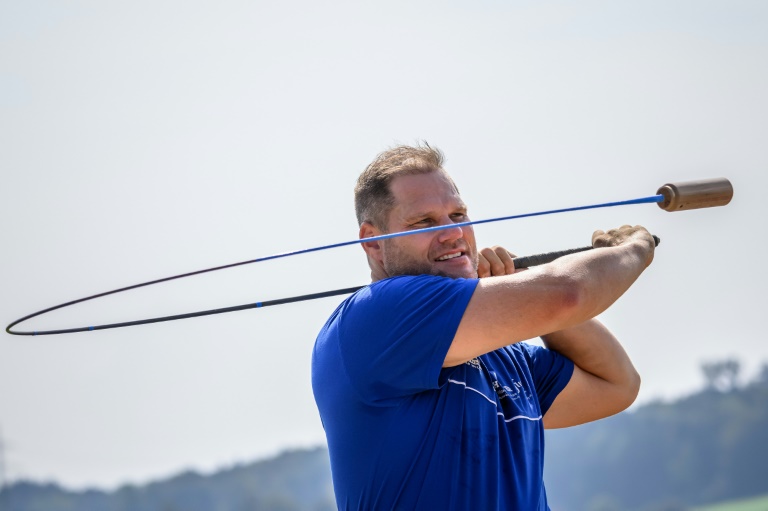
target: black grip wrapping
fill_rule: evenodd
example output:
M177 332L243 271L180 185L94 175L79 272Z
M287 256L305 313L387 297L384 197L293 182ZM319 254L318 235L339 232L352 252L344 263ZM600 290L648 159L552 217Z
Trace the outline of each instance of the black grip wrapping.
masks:
M549 263L561 257L568 255L593 249L592 245L583 247L546 253L520 257L513 259L515 269L521 269ZM656 246L660 245L660 238L654 235L653 236Z
M557 259L566 255L577 253L593 249L592 245L584 247L570 249L552 252L520 257L513 259L513 262L516 269L522 269L549 263Z

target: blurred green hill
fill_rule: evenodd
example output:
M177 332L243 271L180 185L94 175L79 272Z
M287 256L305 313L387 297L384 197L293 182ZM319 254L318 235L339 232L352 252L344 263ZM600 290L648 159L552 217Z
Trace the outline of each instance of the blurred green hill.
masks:
M768 511L768 501L754 498L768 495L768 365L753 382L743 385L738 382L739 365L732 360L703 365L707 388L697 393L670 403L658 402L645 405L611 418L574 428L548 431L545 479L552 509L558 511L694 511ZM51 483L17 482L0 490L0 511L325 511L335 509L327 450L317 448L286 452L272 459L231 467L208 475L186 472L168 479L140 486L125 486L111 492L93 490L77 492L69 491ZM726 501L735 501L729 505L711 506Z
M696 507L690 511L768 511L768 495L765 496L747 499L741 499L734 501L702 507Z
M328 511L335 510L327 449L323 448L285 452L272 459L236 466L208 475L186 472L169 479L140 486L125 486L112 492L94 490L79 492L68 491L54 484L41 484L25 482L16 483L0 492L0 510L5 511L280 511Z
M676 511L711 503L768 494L768 366L764 366L758 377L747 385L738 385L739 364L732 359L701 366L708 384L703 391L671 403L657 402L640 407L634 411L578 427L548 432L545 479L552 508L560 510L599 511Z

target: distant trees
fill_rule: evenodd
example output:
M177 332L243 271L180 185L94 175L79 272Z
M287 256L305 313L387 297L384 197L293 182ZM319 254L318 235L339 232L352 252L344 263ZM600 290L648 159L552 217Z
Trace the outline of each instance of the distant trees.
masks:
M705 389L710 390L715 390L721 392L728 392L737 388L741 383L741 364L738 360L731 358L722 360L702 363L700 367L705 380ZM768 363L763 363L750 385L755 386L768 386Z
M333 495L328 454L325 448L285 452L276 458L233 467L208 475L186 472L166 480L140 486L128 485L111 492L94 491L72 492L52 484L40 484L21 482L8 485L0 494L0 511L213 511L331 511L336 509Z
M755 381L755 384L764 387L768 387L768 363L764 363L761 368Z
M3 440L2 431L0 428L0 493L5 485L5 464L4 447Z
M655 402L595 423L547 432L545 480L551 507L555 509L582 511L682 511L694 505L707 504L727 499L744 498L768 493L768 363L764 365L754 380L740 384L740 362L729 359L701 364L706 380L706 390L671 403ZM232 467L207 476L188 471L166 480L140 486L126 486L111 492L94 491L71 492L54 485L18 482L0 489L0 511L211 511L331 511L335 508L327 449L317 449L287 452L273 459Z
M552 509L594 511L675 511L728 499L751 497L768 493L768 363L753 380L740 385L740 364L735 359L704 364L702 368L707 378L707 389L672 403L655 402L601 421L573 428L548 431L547 436L545 479Z
M705 385L708 390L716 390L722 392L728 392L738 387L741 365L737 359L726 359L719 361L701 363L701 369L705 379ZM764 370L768 370L768 366L764 366Z

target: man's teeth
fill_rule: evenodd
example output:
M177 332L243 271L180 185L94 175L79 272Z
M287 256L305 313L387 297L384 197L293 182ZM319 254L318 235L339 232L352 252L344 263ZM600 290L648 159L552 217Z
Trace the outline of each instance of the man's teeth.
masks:
M457 253L449 254L438 258L437 260L439 261L443 261L459 257L463 254L460 252Z

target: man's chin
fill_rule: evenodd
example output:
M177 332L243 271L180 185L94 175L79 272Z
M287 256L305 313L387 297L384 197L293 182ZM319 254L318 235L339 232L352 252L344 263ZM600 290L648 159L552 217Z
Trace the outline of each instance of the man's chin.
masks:
M445 277L456 279L461 278L477 278L477 271L455 271L449 272L438 270L434 275Z
M387 272L391 276L397 276L406 275L411 276L430 275L455 279L462 278L477 278L477 271L469 269L465 270L452 269L448 270L437 267L424 268L404 268L393 270L393 272Z
M433 266L434 269L433 274L454 278L477 278L477 267L471 263L471 259L465 255L461 257L443 262L436 261Z
M426 264L401 265L386 265L385 270L390 277L406 275L413 276L426 275L430 275L451 278L477 278L477 268L470 264L463 265L451 264L443 264L438 261L430 265Z

